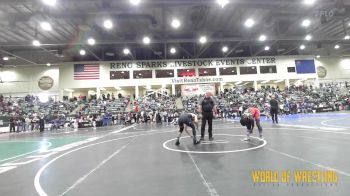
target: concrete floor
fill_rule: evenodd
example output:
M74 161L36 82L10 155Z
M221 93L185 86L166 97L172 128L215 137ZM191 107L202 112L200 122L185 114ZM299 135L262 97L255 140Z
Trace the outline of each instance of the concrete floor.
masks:
M214 124L214 133L215 143L206 142L197 146L193 146L190 139L184 134L179 147L173 145L178 130L176 126L154 125L139 125L127 128L119 127L112 127L94 130L90 129L40 134L36 133L4 134L0 135L0 195L10 196L47 195L81 195L85 196L146 195L194 195L198 196L207 195L211 196L218 195L277 195L305 195L314 196L333 195L349 195L350 175L350 142L349 113L328 113L326 114L304 115L283 117L279 125L272 125L270 121L263 121L264 135L266 142L254 139L250 142L242 142L245 132L244 128L237 122L226 120L216 120ZM274 170L278 171L291 170L330 170L335 170L339 176L338 184L326 183L322 184L310 183L299 184L293 183L266 183L254 184L251 174L252 170ZM257 129L253 134L257 136Z

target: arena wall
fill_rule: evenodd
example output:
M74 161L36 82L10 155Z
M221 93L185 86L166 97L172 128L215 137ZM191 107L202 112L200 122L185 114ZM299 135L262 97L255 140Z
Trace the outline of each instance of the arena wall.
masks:
M295 80L307 78L311 80L303 82L309 84L314 84L315 82L346 81L350 81L350 58L338 58L334 57L314 59L316 67L324 67L327 73L323 78L319 78L316 74L306 74L288 73L287 67L295 67L295 60L313 59L313 56L284 56L280 57L262 57L234 58L230 59L238 62L241 58L248 62L252 62L252 58L276 58L275 63L262 63L254 64L258 70L258 74L242 75L219 76L219 68L226 67L237 67L237 72L239 72L239 67L249 66L253 65L247 63L232 65L228 65L224 63L218 65L214 62L226 59L196 59L192 60L186 59L175 60L131 61L88 62L78 62L81 64L100 64L100 80L74 80L74 62L64 63L55 67L27 67L5 68L0 72L1 78L6 83L0 83L0 93L7 95L20 96L28 94L36 94L44 92L48 94L52 94L62 96L70 96L88 95L87 90L80 89L90 89L96 91L96 87L103 87L108 89L104 93L114 93L116 97L118 93L125 95L135 95L136 87L139 88L139 94L145 94L151 87L155 90L160 89L162 85L167 85L165 90L169 93L174 90L173 86L177 85L195 83L219 83L224 87L230 87L235 82L244 81L251 81L247 86L254 87L255 85L259 88L268 85L283 88L288 84L284 81L278 84L273 83L276 80ZM155 78L155 70L166 69L179 69L181 68L195 68L198 75L198 68L216 68L217 76L211 76L195 77L198 79L211 79L211 82L206 80L194 82L192 81L183 81L184 78L178 78L175 70L175 77L171 78ZM46 91L41 90L38 85L38 82L42 76L48 76L52 78L54 82L52 87ZM133 72L139 70L153 70L153 78L147 79L133 79ZM130 79L116 80L110 79L110 71L130 71ZM184 61L207 61L212 60L214 65L208 65L196 66L191 65L183 66L174 64L177 62ZM277 74L263 74L259 73L259 67L266 65L276 65L277 70ZM167 63L169 67L141 67L142 63L146 64L151 62ZM133 64L132 68L122 66L123 63ZM74 89L74 92L63 92L64 89ZM271 81L264 84L261 84L262 81ZM123 87L121 90L114 87ZM135 66L138 62L140 66Z
M4 83L0 83L0 93L5 95L20 96L31 94L36 94L46 92L47 94L58 95L59 89L59 67L17 67L15 68L7 68L3 69L0 73L1 79ZM48 90L44 91L40 89L38 83L40 79L45 76L47 76L53 79L53 83L52 87Z
M339 58L334 57L330 58L323 58L317 59L316 58L315 63L318 68L320 66L325 67L327 73L325 77L323 78L319 78L320 82L327 82L346 81L350 81L350 58Z
M100 80L74 80L74 63L69 63L63 64L60 68L60 88L75 88L98 87L110 87L141 86L151 85L174 84L183 84L187 81L175 80L173 79L178 79L177 77L171 78L157 78L153 77L152 79L132 79L133 71L138 70L147 70L170 69L174 69L173 65L176 60L170 60L166 61L156 61L159 62L167 62L170 66L163 68L141 68L133 65L132 68L119 66L119 67L115 64L129 64L127 63L136 64L139 62L153 62L151 61L139 61L107 62L84 62L79 64L100 64ZM219 76L219 67L240 67L249 66L252 64L228 65L222 64L219 66L215 65L204 67L207 68L217 68L217 75L208 77L204 76L198 78L209 78L213 79L211 83L247 81L263 81L268 80L291 79L318 78L316 74L304 74L288 73L287 67L295 67L295 60L314 59L309 56L298 56L294 57L270 57L276 59L276 63L268 63L254 64L259 71L259 66L268 65L277 65L277 74L260 74L258 70L258 74L227 76ZM120 80L110 80L110 72L114 70L121 70L130 71L130 79ZM199 66L188 66L180 68L194 68L198 71ZM248 61L254 58L234 58L234 60L239 59L244 59ZM257 58L270 58L268 57L254 57ZM209 59L214 61L222 59ZM204 82L198 81L198 83L208 83ZM112 65L116 65L113 70ZM206 59L197 59L201 61Z

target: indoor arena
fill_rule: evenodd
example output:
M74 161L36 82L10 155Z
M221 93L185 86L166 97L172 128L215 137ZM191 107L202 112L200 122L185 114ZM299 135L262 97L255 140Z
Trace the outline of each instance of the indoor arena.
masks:
M9 196L142 196L198 196L267 195L348 196L350 192L350 148L350 34L350 1L346 0L1 0L0 8L0 195Z

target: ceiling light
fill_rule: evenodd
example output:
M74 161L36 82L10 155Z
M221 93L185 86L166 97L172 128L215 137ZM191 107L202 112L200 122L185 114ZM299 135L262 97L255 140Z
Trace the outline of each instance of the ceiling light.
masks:
M264 35L261 35L259 38L259 41L264 41L268 38Z
M38 40L34 40L32 43L33 45L38 47L42 45L41 44Z
M95 39L91 38L90 37L87 41L88 44L91 45L95 45L96 42Z
M335 49L339 49L340 47L338 44L334 46Z
M345 40L349 40L350 38L349 34L348 36L347 34L344 38Z
M255 22L254 20L249 18L249 19L246 20L244 24L245 26L245 27L249 28L253 26L254 26Z
M41 22L40 25L43 30L47 31L51 31L52 29L52 27L50 23L46 22Z
M222 49L222 52L226 53L228 51L228 47L226 46L225 45Z
M171 48L170 51L171 54L175 54L176 52L176 48Z
M4 61L8 61L9 59L10 58L6 56L4 57L3 58Z
M132 5L138 5L139 4L141 0L129 0Z
M80 55L84 56L85 54L86 56L86 51L82 49L79 51Z
M49 67L52 65L49 63L45 64Z
M126 47L123 51L124 55L129 55L130 54L130 50L127 48Z
M301 45L300 48L302 50L304 50L306 48L305 45Z
M269 46L265 46L264 50L267 51L271 50L270 49L270 47Z
M177 19L173 19L171 23L171 26L176 29L180 27L181 26L181 22Z
M315 0L304 0L304 2L303 0L304 4L311 5L315 3L317 1Z
M311 23L312 22L308 19L304 19L306 20L303 20L301 25L304 27L309 27Z
M320 58L322 56L318 55L317 54L316 58Z
M56 0L42 0L43 3L49 6L55 6L56 4Z
M203 44L207 42L207 38L205 36L201 36L203 37L200 37L199 42Z
M229 0L217 0L217 2L223 9L229 2Z
M310 39L311 41L312 37L311 35L307 35L305 38L305 40L309 41Z
M113 28L113 24L111 20L105 20L103 24L106 29L112 29Z
M151 41L149 37L144 37L143 39L143 43L147 45L150 44Z

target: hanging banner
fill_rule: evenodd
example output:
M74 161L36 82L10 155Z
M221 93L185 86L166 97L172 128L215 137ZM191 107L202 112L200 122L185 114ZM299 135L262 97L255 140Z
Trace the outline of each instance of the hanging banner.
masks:
M181 86L181 90L182 96L197 96L205 94L207 92L211 92L209 93L215 94L215 85L213 84L197 84L195 85L183 85Z

